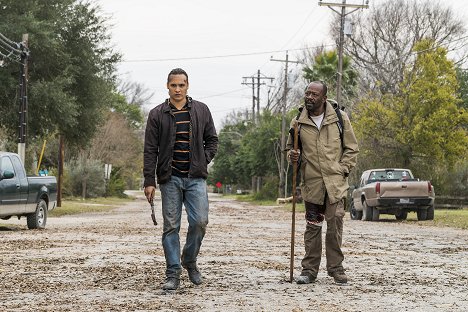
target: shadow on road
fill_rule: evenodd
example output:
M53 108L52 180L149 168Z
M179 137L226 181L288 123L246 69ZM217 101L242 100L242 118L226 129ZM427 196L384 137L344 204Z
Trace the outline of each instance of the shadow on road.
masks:
M20 226L10 225L6 226L8 225L0 225L0 231L21 231L25 229L21 227Z

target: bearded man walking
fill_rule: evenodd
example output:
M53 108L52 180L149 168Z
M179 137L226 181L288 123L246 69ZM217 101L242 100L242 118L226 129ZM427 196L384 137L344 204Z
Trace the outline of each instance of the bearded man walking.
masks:
M291 127L297 122L299 130L300 149L293 150L293 135L289 136L287 146L289 160L295 162L300 161L301 183L302 196L305 203L306 213L306 229L304 235L305 255L301 263L302 267L301 275L297 279L297 284L308 284L316 280L321 260L322 248L322 227L324 220L327 224L325 247L326 247L326 267L329 276L333 277L335 282L339 284L345 284L348 280L342 264L344 257L341 250L343 229L344 203L348 188L348 175L356 164L358 152L358 144L348 117L343 111L335 110L331 102L327 100L327 87L323 82L316 81L309 84L305 92L305 107L297 117L292 120Z

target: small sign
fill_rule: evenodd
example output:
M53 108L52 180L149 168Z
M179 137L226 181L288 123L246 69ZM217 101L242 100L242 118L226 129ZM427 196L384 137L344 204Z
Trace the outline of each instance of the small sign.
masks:
M218 181L215 186L219 189L220 188L222 187L222 183Z
M111 176L112 166L112 164L105 164L105 168L104 177L106 180L109 180Z

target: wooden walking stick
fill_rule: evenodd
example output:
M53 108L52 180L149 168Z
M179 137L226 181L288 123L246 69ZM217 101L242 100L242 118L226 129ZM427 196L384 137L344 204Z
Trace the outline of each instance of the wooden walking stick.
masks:
M293 161L292 190L293 188L292 213L291 238L291 244L290 267L290 282L293 283L294 263L294 256L295 234L295 219L296 197L296 185L297 171L298 161ZM298 125L297 120L294 125L294 136L293 147L297 152L298 146Z

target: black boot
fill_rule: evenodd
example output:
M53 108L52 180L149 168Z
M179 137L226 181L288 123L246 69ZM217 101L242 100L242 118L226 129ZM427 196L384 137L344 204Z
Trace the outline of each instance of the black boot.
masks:
M167 276L166 281L162 288L164 290L175 290L179 287L180 283L180 278L178 277L168 277Z
M194 268L187 268L187 270L189 277L190 280L193 284L198 285L202 284L203 281L202 278L200 271L199 272L198 267L195 266Z

